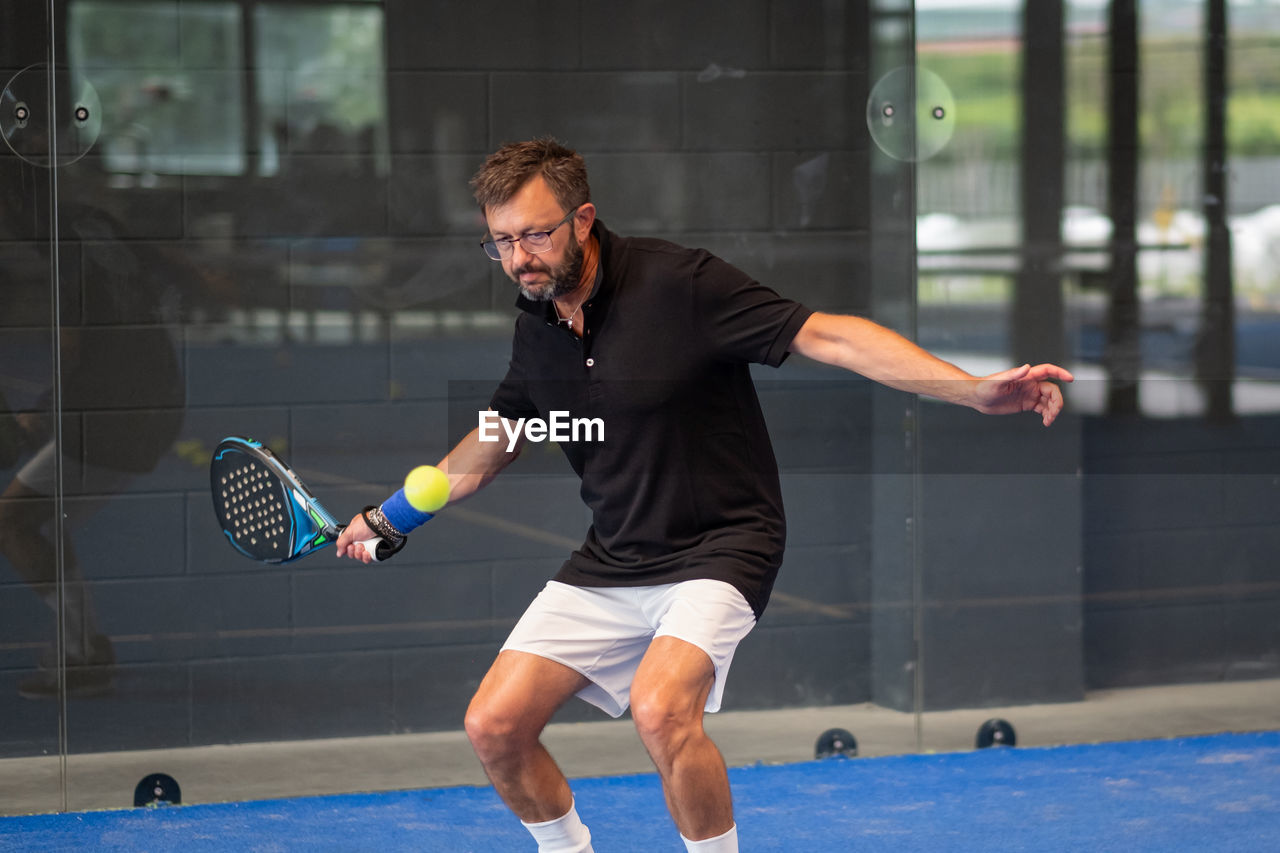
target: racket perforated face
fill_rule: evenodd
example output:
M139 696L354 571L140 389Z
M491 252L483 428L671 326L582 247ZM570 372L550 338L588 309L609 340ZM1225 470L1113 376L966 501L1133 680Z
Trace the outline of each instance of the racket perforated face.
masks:
M285 484L259 459L235 448L229 448L216 455L211 466L211 474L215 511L223 530L235 547L254 559L266 561L282 561L292 556L293 523Z
M289 561L329 543L336 534L332 521L326 517L305 489L267 449L249 440L230 438L221 443L213 455L210 471L213 502L218 521L231 544L244 554L256 560L273 563Z

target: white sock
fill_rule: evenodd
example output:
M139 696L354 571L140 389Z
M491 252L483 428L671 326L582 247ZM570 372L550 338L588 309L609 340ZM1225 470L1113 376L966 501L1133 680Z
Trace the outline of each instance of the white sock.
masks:
M738 841L736 823L729 830L722 834L713 838L696 841L681 836L689 853L738 853Z
M521 821L537 842L539 853L593 853L590 832L580 819L575 806L571 805L570 809L565 815L549 821L533 823Z

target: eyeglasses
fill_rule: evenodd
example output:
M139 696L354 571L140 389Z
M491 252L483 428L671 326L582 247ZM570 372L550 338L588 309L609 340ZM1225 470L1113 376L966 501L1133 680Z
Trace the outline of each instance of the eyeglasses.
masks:
M554 226L550 230L526 233L517 238L484 241L480 244L488 257L496 261L508 259L513 255L515 243L519 243L524 250L531 254L538 254L546 252L552 248L551 235L574 216L579 211L580 207L570 211Z

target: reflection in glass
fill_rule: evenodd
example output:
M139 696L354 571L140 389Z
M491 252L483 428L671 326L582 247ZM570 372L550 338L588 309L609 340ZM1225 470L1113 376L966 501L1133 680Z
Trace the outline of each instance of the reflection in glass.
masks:
M254 10L257 117L261 155L259 174L272 175L326 163L329 168L358 169L371 166L381 175L389 169L382 12L378 6L337 4L311 7L289 4L258 4Z
M242 63L240 4L232 2L155 3L72 0L67 11L68 50L71 67L91 81L100 93L104 110L101 152L105 167L111 172L143 176L182 174L231 175L242 173L245 164L243 95L240 74L235 71Z

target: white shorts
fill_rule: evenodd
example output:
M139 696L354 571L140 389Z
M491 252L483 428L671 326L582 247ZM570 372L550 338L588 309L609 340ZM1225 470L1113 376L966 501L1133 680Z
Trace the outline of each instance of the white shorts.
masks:
M668 635L697 646L709 655L715 670L715 680L704 709L708 712L719 711L725 681L737 646L755 625L754 613L740 592L728 583L714 580L695 580L657 586L596 588L574 586L551 580L528 607L502 648L534 654L568 666L592 681L576 695L614 717L622 716L629 704L630 687L636 671L653 638Z

